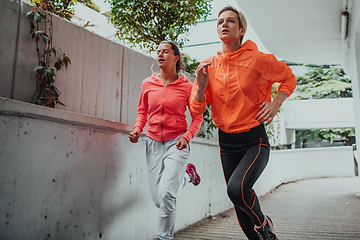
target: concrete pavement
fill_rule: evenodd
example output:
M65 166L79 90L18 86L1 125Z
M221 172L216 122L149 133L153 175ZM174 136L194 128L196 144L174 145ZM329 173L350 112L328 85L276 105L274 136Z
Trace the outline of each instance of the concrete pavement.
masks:
M271 216L274 223L275 229L280 240L323 240L327 239L350 240L360 240L360 182L358 177L352 177L350 178L329 178L313 179L297 181L281 185L275 190L270 193L260 197L260 203L265 214ZM231 209L210 219L206 219L179 231L175 233L175 240L183 240L187 239L196 240L218 240L222 239L230 240L234 239L239 240L247 240L239 227L234 210Z

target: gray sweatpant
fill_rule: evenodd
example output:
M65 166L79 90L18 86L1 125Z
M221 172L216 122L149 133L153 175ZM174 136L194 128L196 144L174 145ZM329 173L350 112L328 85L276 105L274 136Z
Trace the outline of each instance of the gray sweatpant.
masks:
M153 201L159 209L159 226L158 237L161 239L173 239L174 232L173 234L176 212L176 201L178 193L185 185L187 181L185 177L186 168L190 152L189 144L184 150L178 150L175 145L182 135L170 140L162 142L147 138L146 151L148 173L150 189Z

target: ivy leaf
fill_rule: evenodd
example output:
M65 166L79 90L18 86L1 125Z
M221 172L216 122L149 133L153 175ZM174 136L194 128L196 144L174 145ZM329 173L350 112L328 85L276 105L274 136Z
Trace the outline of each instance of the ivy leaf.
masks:
M49 43L50 39L46 34L41 34L41 36L45 45Z
M34 69L34 71L36 71L40 69L43 69L43 66L36 66Z
M44 77L47 75L47 70L43 68L40 72L40 74L43 78Z
M52 52L52 49L47 49L45 52L45 54L48 54Z
M47 75L48 74L51 76L55 76L55 73L53 69L48 69L47 71Z
M32 10L26 13L26 15L27 17L31 15L33 12Z
M68 64L71 64L71 62L69 58L64 54L63 56L63 60L66 67Z
M35 31L33 32L37 35L41 35L45 34L44 31Z
M41 21L41 17L39 13L40 12L34 12L34 21L39 22Z
M38 13L41 17L42 19L46 19L46 15L41 13L42 12L38 12Z
M57 55L55 54L59 54L60 50L58 48L54 47L53 46L52 50L55 56Z

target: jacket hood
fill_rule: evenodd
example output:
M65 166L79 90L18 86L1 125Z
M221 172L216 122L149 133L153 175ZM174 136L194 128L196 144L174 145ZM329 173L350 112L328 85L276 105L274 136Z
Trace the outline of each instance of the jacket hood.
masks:
M179 78L173 82L169 84L177 84L183 82L189 82L188 78L184 75L182 74L178 74ZM151 77L150 75L151 80L157 83L164 85L164 84L160 78L160 76L159 78L160 73L152 73Z

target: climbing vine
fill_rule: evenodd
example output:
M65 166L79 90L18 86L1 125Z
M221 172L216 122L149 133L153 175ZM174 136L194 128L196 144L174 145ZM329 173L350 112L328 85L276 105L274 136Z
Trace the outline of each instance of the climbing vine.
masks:
M53 39L53 27L52 14L45 14L48 12L58 15L66 19L71 19L72 13L70 6L75 1L45 0L38 0L31 2L35 5L26 15L30 17L31 29L30 33L36 44L36 50L38 61L38 65L33 68L36 73L36 89L32 99L32 103L39 105L50 107L55 107L56 103L64 106L66 105L59 100L60 93L59 89L55 86L55 79L56 75L55 72L60 70L64 67L67 67L71 62L69 58L66 54L62 53L60 49L52 45Z

